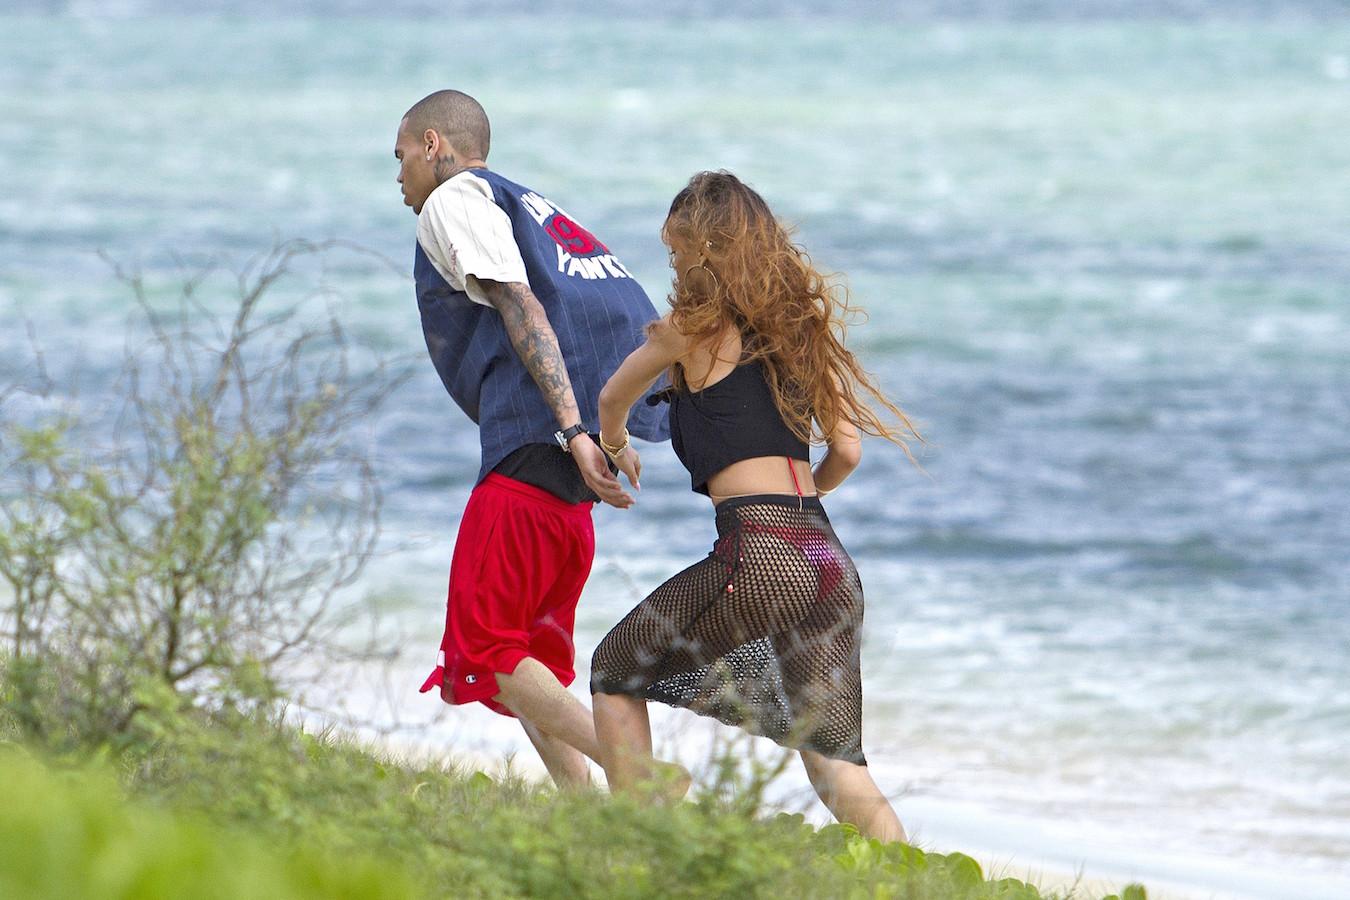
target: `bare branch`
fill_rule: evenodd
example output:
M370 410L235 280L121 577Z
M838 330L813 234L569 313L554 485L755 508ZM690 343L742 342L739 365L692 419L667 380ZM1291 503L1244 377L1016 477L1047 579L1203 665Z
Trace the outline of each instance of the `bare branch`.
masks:
M213 262L183 277L174 310L158 309L142 275L104 257L137 309L144 344L129 344L107 425L87 420L44 433L39 421L27 442L0 439L0 519L0 577L17 588L15 601L0 598L0 615L13 656L40 661L53 676L52 718L32 727L57 732L73 728L126 730L146 707L137 691L152 682L205 710L235 689L248 666L267 678L335 636L352 615L332 615L377 548L382 499L373 468L349 430L363 422L411 371L380 360L354 367L349 336L333 308L333 288L323 282L305 294L326 313L303 322L299 304L285 302L300 259L313 257L327 273L327 252L350 245L292 241L253 257L234 276L232 308L219 315L220 272ZM54 390L34 335L34 361L43 389ZM15 537L27 534L41 539L21 546Z

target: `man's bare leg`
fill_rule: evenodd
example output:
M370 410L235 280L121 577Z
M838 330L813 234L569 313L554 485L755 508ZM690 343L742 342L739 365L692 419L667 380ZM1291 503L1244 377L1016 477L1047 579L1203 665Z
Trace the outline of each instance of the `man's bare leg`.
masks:
M559 739L543 732L527 719L519 718L520 723L543 761L550 775L557 786L563 789L582 789L591 786L591 774L585 758L578 750Z
M512 674L496 674L500 692L494 699L506 706L524 722L528 722L545 737L559 741L605 767L596 735L596 723L589 710L566 689L546 666L532 658L524 658ZM670 780L672 786L670 792L683 796L692 780L686 769L674 763L651 761L646 766ZM650 729L648 725L645 749L646 759L651 760ZM643 723L647 722L643 705Z
M494 699L504 705L523 721L527 721L540 732L567 745L599 763L599 752L592 715L588 709L562 685L552 671L537 660L527 657L520 662L513 673L496 673L499 693Z
M678 801L687 792L692 780L689 772L680 765L654 760L650 723L646 701L621 695L597 693L593 697L595 726L603 757L600 761L612 793L633 792L647 793L654 789L657 796Z
M874 782L867 767L823 756L812 751L802 750L800 755L808 776L819 797L838 821L852 824L866 837L879 839L884 842L907 841L906 833L889 801Z

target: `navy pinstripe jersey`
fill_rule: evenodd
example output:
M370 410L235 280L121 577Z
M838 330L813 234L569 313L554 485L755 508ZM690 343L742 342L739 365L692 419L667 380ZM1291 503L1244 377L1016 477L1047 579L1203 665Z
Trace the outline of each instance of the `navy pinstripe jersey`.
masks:
M557 422L536 384L512 347L499 314L489 303L475 280L527 283L541 304L557 336L584 425L598 431L598 395L606 379L643 340L643 327L658 316L649 298L622 263L593 234L545 197L486 169L471 169L454 176L434 189L419 214L414 276L424 336L433 363L451 397L479 427L482 456L478 481L512 451L526 444L552 441ZM670 436L664 408L638 402L631 411L629 430L643 440L665 440Z

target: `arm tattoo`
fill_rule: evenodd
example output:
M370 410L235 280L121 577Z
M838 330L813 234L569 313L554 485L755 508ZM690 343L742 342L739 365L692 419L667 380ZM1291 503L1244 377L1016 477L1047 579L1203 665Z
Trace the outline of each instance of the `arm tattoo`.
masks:
M537 299L525 284L484 281L481 284L488 299L502 316L505 328L514 348L543 394L562 428L581 420L569 377L555 333Z

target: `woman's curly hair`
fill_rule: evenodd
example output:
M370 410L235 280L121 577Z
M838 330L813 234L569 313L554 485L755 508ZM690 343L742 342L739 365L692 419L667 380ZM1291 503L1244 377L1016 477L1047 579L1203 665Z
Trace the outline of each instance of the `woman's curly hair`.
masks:
M696 173L674 199L661 234L668 246L674 236L701 253L702 263L676 274L670 299L672 326L692 340L711 346L734 324L743 341L741 363L761 360L780 415L797 437L809 442L824 442L842 416L863 432L889 439L907 450L907 437L923 440L907 416L882 394L843 342L847 325L861 310L849 304L848 291L838 278L819 273L757 192L727 171ZM899 428L887 426L859 394L868 394L898 419ZM682 370L676 365L670 378L677 389L687 389Z

